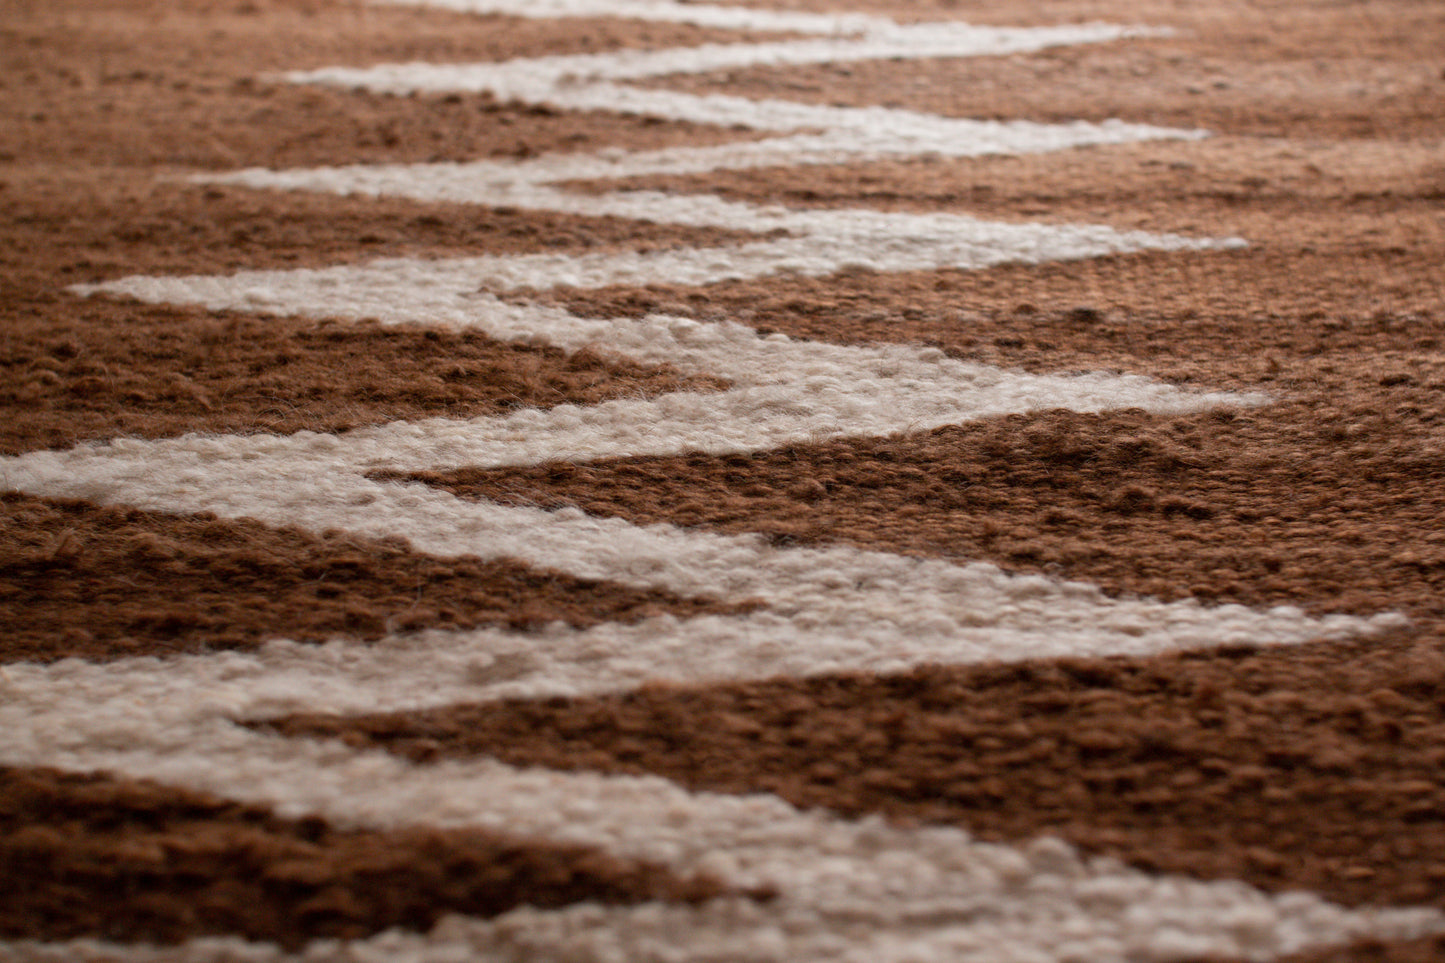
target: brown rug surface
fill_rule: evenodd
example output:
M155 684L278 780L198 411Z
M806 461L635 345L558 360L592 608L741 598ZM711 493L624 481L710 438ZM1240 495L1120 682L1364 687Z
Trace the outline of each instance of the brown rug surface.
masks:
M0 30L0 960L1291 960L1445 961L1445 7L1416 1L858 0L547 4L336 0L7 0Z

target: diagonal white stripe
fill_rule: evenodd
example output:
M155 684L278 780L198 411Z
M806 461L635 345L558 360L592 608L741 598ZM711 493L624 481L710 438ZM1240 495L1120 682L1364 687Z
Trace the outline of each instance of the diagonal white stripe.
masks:
M694 3L683 0L370 0L378 6L416 6L479 14L495 13L540 19L585 18L612 18L681 23L720 29L787 32L828 35L855 35L888 30L896 25L887 18L856 13L816 13Z
M1040 28L978 27L957 21L904 26L887 17L851 12L832 13L716 5L686 0L369 0L373 5L420 7L476 14L502 14L539 19L609 18L678 23L716 29L840 36L885 36L927 28L986 37L1037 36ZM1085 30L1123 31L1125 35L1168 35L1170 31L1153 28L1129 27L1093 23L1082 25ZM1044 29L1065 30L1076 36L1079 26Z
M133 296L148 301L257 312L478 328L499 339L541 342L569 349L593 346L646 363L670 363L686 372L709 373L732 379L734 388L718 394L678 393L647 400L617 400L584 408L569 405L472 420L433 419L351 431L325 457L356 470L384 467L427 468L527 464L560 459L585 460L702 451L716 454L764 450L833 438L879 436L1051 408L1098 411L1135 407L1162 413L1181 413L1263 402L1258 395L1187 392L1140 377L1100 374L1069 376L1035 375L954 360L936 349L903 345L843 346L759 335L744 326L656 316L637 321L585 319L554 308L508 304L476 291L476 275L507 259L451 262L387 261L370 266L240 274L229 277L136 278L80 289ZM261 436L231 442L252 457L299 456L315 449L314 437L304 433L290 440ZM190 442L156 442L147 447L150 459L185 450ZM100 456L82 449L64 458L78 460ZM27 456L15 465L39 464L42 456ZM538 281L552 275L546 264L538 267Z
M268 450L255 439L184 439L164 444L126 443L11 459L2 469L6 488L180 513L206 511L317 530L338 529L375 537L402 536L421 551L441 556L510 557L577 576L737 601L762 601L768 609L750 616L656 623L637 629L612 626L581 632L559 629L524 640L532 655L518 664L518 638L494 632L428 634L423 641L326 651L292 647L262 656L227 703L238 711L257 712L277 696L256 678L274 659L286 692L308 700L321 692L353 692L349 705L405 704L497 694L538 695L625 688L658 675L685 682L850 670L897 671L928 662L961 663L1061 656L1144 655L1181 648L1238 644L1287 644L1364 634L1401 623L1397 616L1311 618L1290 607L1257 612L1243 607L1110 599L1093 587L1032 576L1009 576L990 565L958 565L834 546L817 550L772 546L755 537L724 536L661 525L642 527L567 510L553 512L466 501L424 486L375 483L351 471L341 438L311 435L288 439ZM103 670L116 686L129 685L127 672L115 664ZM499 657L512 667L504 672L492 666ZM417 643L436 650L425 658Z
M66 685L34 687L29 679L0 680L8 698L0 707L0 757L11 763L112 770L274 807L285 818L317 814L341 825L483 827L515 836L545 838L661 863L683 873L706 872L736 886L774 886L781 895L767 904L720 900L697 908L522 910L493 921L457 921L428 936L386 935L367 942L312 944L304 960L395 958L417 953L421 959L535 959L812 960L1116 960L1246 956L1259 959L1369 935L1394 940L1445 930L1445 914L1429 908L1347 910L1300 892L1271 897L1242 884L1149 876L1104 859L1083 859L1067 844L1046 838L1018 847L984 843L957 829L894 827L876 818L854 821L796 809L776 797L691 793L663 779L523 770L484 759L417 766L381 753L353 751L339 744L269 737L240 728L209 711L185 711L198 687L181 666L168 664L153 672L169 689L169 701L148 692L144 706L101 699L68 666ZM183 946L186 960L204 959L210 942ZM164 959L139 948L121 951L121 959ZM244 948L264 959L286 959L263 945Z
M370 68L327 68L283 74L287 80L398 93L449 90L489 90L506 97L608 81L633 80L764 66L791 66L898 58L970 57L1038 51L1049 47L1113 41L1143 32L1113 25L1095 24L1034 28L1000 28L945 22L879 27L860 39L837 38L751 43L714 44L657 50L626 49L612 52L522 58L498 63L457 65L418 63L382 65Z
M775 902L515 912L497 921L452 920L431 933L312 945L304 959L988 960L1116 960L1271 956L1369 935L1391 940L1445 930L1439 910L1346 910L1306 894L1265 895L1243 885L1151 877L1045 839L1019 848L981 843L956 830L906 828L800 812L775 798L692 794L663 780L521 770L484 760L422 766L333 744L271 738L234 723L276 712L405 709L464 700L623 690L660 677L685 682L1069 655L1136 654L1231 643L1284 644L1372 632L1399 619L1309 618L1297 610L1109 599L1090 586L838 547L801 550L761 541L460 500L438 490L370 481L366 469L518 464L687 451L746 451L823 438L884 434L1039 408L1189 410L1262 399L1186 393L1136 377L1036 377L965 364L919 348L816 345L673 318L609 322L499 301L491 292L530 286L689 283L790 273L823 275L856 266L895 271L1042 261L1141 250L1209 250L1243 242L1140 234L1089 226L997 225L957 216L787 210L641 192L589 195L556 189L562 181L916 155L1038 151L1202 133L1123 124L993 124L875 108L837 108L626 87L617 82L722 69L896 57L973 56L1117 39L1132 32L1106 24L1021 31L942 23L905 27L877 17L764 11L657 0L389 0L534 16L612 16L819 35L812 39L450 66L403 65L291 73L289 80L388 90L486 90L506 98L784 132L789 136L718 147L493 163L237 173L208 179L263 187L411 197L727 228L761 235L737 247L659 253L391 262L313 272L251 272L227 278L132 278L86 289L217 308L478 327L497 337L604 349L732 378L731 391L519 413L506 418L396 424L334 436L196 438L116 443L0 460L0 486L38 493L406 538L432 554L506 556L592 578L765 604L757 614L518 634L489 630L390 637L375 645L270 643L257 653L0 668L0 761L142 776L348 824L473 826L580 843L782 892ZM298 959L269 946L200 940L171 951L97 944L0 944L0 959Z
M538 193L536 201L522 190L572 180L701 173L717 170L837 164L889 157L1046 153L1080 146L1132 143L1157 139L1200 139L1205 133L1111 121L1040 124L1027 121L979 121L938 117L882 108L807 108L797 117L797 105L710 98L677 116L695 117L705 110L720 123L731 125L735 114L746 118L746 127L788 130L818 126L823 132L703 147L679 147L654 151L603 150L595 153L548 154L534 160L343 166L272 171L260 167L232 173L195 175L193 182L362 195L401 196L420 200L517 205L526 202L553 205L578 204L564 195Z
M329 285L358 285L368 296L380 292L399 297L423 278L446 278L454 282L453 295L556 287L589 288L667 284L695 286L784 275L818 277L853 269L893 272L948 269L969 270L1004 264L1067 260L1147 250L1208 250L1232 247L1230 240L1201 240L1091 227L990 224L955 218L956 230L944 225L932 232L923 218L916 219L923 229L911 235L889 223L875 233L864 219L818 218L819 226L805 236L726 247L571 255L487 256L440 262L391 259L359 267L239 273L228 277L159 278L139 276L72 289L83 294L105 293L133 297L155 303L228 303L235 310L239 298L248 299L246 306L294 313L297 296L319 305L315 291ZM349 296L343 303L357 304L361 296ZM822 227L831 220L837 229L831 232ZM802 221L779 217L779 224Z

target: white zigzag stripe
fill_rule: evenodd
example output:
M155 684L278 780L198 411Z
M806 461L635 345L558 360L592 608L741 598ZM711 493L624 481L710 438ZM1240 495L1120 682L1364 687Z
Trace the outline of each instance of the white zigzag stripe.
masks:
M278 665L283 675L300 670L320 686L382 685L385 691L358 690L357 706L480 698L497 682L526 682L505 687L504 694L544 695L614 689L654 678L694 681L862 669L893 672L928 662L958 663L1072 655L1143 655L1180 648L1238 644L1285 644L1365 633L1398 624L1398 617L1312 619L1287 606L1263 612L1238 607L1110 599L1088 586L1029 576L1009 576L990 565L963 566L837 547L816 550L767 546L762 540L591 518L573 510L552 512L463 501L426 487L373 483L327 458L332 444L286 455L221 458L225 441L198 440L161 458L143 444L90 460L55 457L41 475L39 457L26 456L33 474L12 476L8 484L23 490L177 512L204 511L320 530L336 528L376 537L401 535L430 554L517 558L574 575L735 601L761 600L769 609L754 615L658 623L638 629L610 627L521 639L494 632L428 634L424 641L359 647L342 655L356 681L323 681L339 657L305 647L289 650ZM494 679L490 667L497 658L513 659L523 641L537 650L531 660ZM407 670L404 661L420 654L417 645L436 646L436 655ZM256 687L257 705L271 705L265 687ZM438 687L451 668L463 670Z
M1260 958L1369 935L1400 939L1445 929L1445 915L1433 910L1346 910L1300 892L1270 897L1242 884L1149 876L1104 859L1083 860L1066 844L1045 838L1019 848L979 842L957 829L892 827L875 818L855 821L797 809L774 797L690 793L663 779L524 770L486 760L417 766L379 752L357 752L336 743L276 738L239 728L224 691L250 689L245 674L216 690L212 677L190 673L218 659L166 663L118 701L109 667L74 663L12 669L0 681L6 697L0 711L9 762L116 771L273 806L285 818L317 813L341 825L479 827L585 845L665 864L683 872L707 872L741 886L772 885L782 896L766 905L724 900L694 909L654 906L609 910L585 906L547 913L523 909L492 921L454 921L423 937L388 934L350 945L318 944L293 958L268 947L205 939L180 948L181 959L272 959L347 960L561 959L818 960L1124 960L1203 956ZM84 958L167 959L171 953L73 943L51 948ZM312 712L344 709L309 687L294 694Z
M203 179L262 187L397 196L727 228L766 236L735 247L650 254L496 257L200 278L129 278L84 290L243 311L480 328L494 337L608 351L733 379L730 391L518 413L507 417L392 424L345 434L132 440L0 460L0 486L34 493L407 538L422 552L515 558L580 576L764 604L754 614L519 634L490 630L391 636L374 645L271 642L255 653L0 668L0 760L14 764L117 771L358 826L474 826L583 844L782 893L776 902L514 912L494 921L451 919L426 936L389 933L354 943L317 942L300 955L233 940L198 940L170 950L94 943L0 944L0 959L291 960L1118 960L1245 956L1260 959L1367 935L1396 939L1445 930L1445 914L1432 910L1347 910L1306 894L1265 895L1243 884L1148 876L1045 839L1019 847L980 843L957 829L915 829L799 811L774 797L690 793L664 780L523 770L484 760L424 766L331 743L270 737L237 722L292 711L354 713L503 698L625 690L656 678L695 682L1069 655L1140 654L1242 641L1282 645L1368 633L1399 622L1396 617L1311 619L1299 611L1108 598L1091 586L839 547L797 550L738 537L461 500L430 487L373 482L368 469L520 464L693 451L753 451L822 438L872 436L1054 407L1175 412L1265 401L1257 396L1188 393L1135 376L1042 377L966 364L922 348L827 346L670 317L608 322L500 300L492 292L528 287L707 282L790 272L820 276L861 264L880 270L967 268L1145 250L1209 250L1243 243L1072 226L1000 225L957 216L787 210L644 192L585 195L555 186L573 180L938 153L953 156L1202 135L1135 124L988 124L893 110L832 108L624 87L613 82L727 67L885 57L965 56L1116 39L1132 31L1105 25L1029 30L895 24L880 17L773 12L656 0L387 0L539 17L612 16L822 35L821 39L453 66L412 65L289 74L291 80L391 90L488 90L503 97L789 132L759 143L497 163L242 172Z
M824 35L852 35L884 33L897 29L899 25L889 18L856 13L818 13L721 6L677 0L371 0L377 6L426 7L478 14L503 14L541 19L584 18L621 18L647 21L680 23L720 29L785 32Z
M839 119L839 108L819 108L829 114L816 125L801 123L809 118L777 120L781 129L835 123L835 130L702 147L630 152L614 148L587 154L551 154L529 160L377 165L340 165L315 170L274 170L255 168L228 174L205 174L192 178L197 183L218 183L281 190L309 190L362 196L399 196L418 200L531 207L565 213L595 213L600 209L575 196L536 190L538 184L765 167L837 164L890 157L971 157L991 154L1043 153L1093 145L1127 144L1162 139L1199 140L1204 133L1120 122L1040 124L1024 121L951 120L900 111L865 109ZM638 219L648 220L681 209L673 195L664 196L672 205L646 212ZM741 108L755 124L768 102L741 101Z
M491 64L453 65L418 63L362 68L327 68L283 74L293 82L321 83L396 93L448 90L490 90L503 97L527 97L530 93L607 81L632 80L762 66L793 66L895 58L966 57L1031 52L1055 46L1112 41L1142 32L1105 24L1026 29L988 28L945 22L892 27L857 38L835 38L753 43L713 44L653 51L628 50L606 53L545 56Z
M592 346L646 363L670 363L686 372L729 377L734 387L719 394L676 393L649 400L618 400L585 408L569 405L468 421L432 419L349 432L332 456L358 468L529 464L564 458L581 460L701 451L716 453L755 451L829 438L879 436L1015 413L1062 408L1091 411L1136 407L1167 414L1264 403L1260 395L1187 392L1137 376L1106 375L1046 376L1012 372L951 359L936 349L902 345L842 346L759 335L744 326L655 315L638 321L586 319L557 308L508 304L478 290L478 278L505 277L518 284L543 285L553 266L552 260L493 258L442 262L392 260L355 268L245 273L227 277L131 278L79 290L127 295L151 302L201 305L210 309L478 328L497 339L551 344L571 350ZM261 436L230 442L254 455L314 449L315 441L305 434L292 441ZM155 458L177 443L158 442L149 449Z

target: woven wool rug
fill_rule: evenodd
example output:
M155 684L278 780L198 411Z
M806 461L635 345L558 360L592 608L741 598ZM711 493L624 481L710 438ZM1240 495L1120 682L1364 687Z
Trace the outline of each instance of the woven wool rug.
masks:
M1079 961L1445 960L1445 61L1445 7L1416 0L1054 0L1036 5L980 0L6 0L0 35L0 961Z

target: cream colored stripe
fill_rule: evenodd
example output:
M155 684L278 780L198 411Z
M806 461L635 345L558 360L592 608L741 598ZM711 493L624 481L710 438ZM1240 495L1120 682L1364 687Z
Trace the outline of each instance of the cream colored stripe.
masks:
M768 99L755 100L718 94L700 95L596 81L584 84L550 84L511 73L494 64L464 65L401 64L366 68L335 68L286 74L284 80L392 94L466 92L488 92L497 97L582 111L604 111L763 131L811 131L821 134L843 134L827 141L828 148L855 156L884 156L933 151L950 157L997 152L1031 153L1084 144L1203 137L1204 132L1121 122L1046 124L1017 121L1005 125L926 114L897 108L825 106ZM1001 129L1014 132L1008 151L979 149L975 144L980 136ZM888 148L889 139L897 139L897 148Z
M606 150L593 153L551 154L528 160L455 163L354 165L274 171L261 168L192 177L195 183L231 184L261 189L308 190L349 195L405 197L418 200L533 207L537 209L571 211L570 205L588 204L593 212L599 202L535 190L550 183L765 167L842 164L879 158L927 156L968 157L995 154L1043 153L1085 146L1123 144L1162 139L1200 140L1205 133L1117 121L1041 124L1023 120L992 121L946 118L879 108L832 108L778 103L709 98L705 109L719 124L745 117L744 126L788 130L809 126L827 130L705 147L680 147L649 151ZM667 219L674 207L642 212L641 219ZM620 101L609 96L606 103L615 107Z
M1168 34L1163 30L1093 23L1049 28L980 27L957 21L902 25L887 17L853 12L815 12L695 3L688 0L370 0L374 5L419 7L477 14L501 14L539 19L610 18L657 22L683 23L706 28L746 31L808 34L825 36L882 37L904 34L943 32L955 37L975 36L977 52L984 53L1016 37L1035 42L1052 36L1057 43L1077 43L1079 35L1137 35Z
M315 814L342 825L476 827L590 846L667 865L682 873L705 872L740 886L773 886L781 896L765 904L716 903L695 909L523 911L490 923L457 923L430 937L382 937L349 946L315 945L304 958L362 959L403 950L438 960L466 948L498 958L611 960L649 958L668 945L680 960L748 959L790 961L831 959L906 960L1154 959L1205 956L1263 958L1370 935L1393 940L1445 929L1445 915L1433 909L1347 910L1301 892L1271 896L1233 882L1208 883L1142 874L1105 859L1083 860L1062 841L1041 840L1019 847L979 842L958 829L895 827L875 818L856 821L796 809L776 797L692 793L656 777L620 777L519 769L484 759L419 766L377 752L358 752L335 743L269 737L234 725L210 678L192 674L202 659L146 666L151 682L119 696L104 667L18 668L0 679L0 760L14 764L111 771L273 807L284 818ZM325 693L299 692L313 712L331 710Z
M886 18L856 13L817 13L695 3L684 0L370 0L378 6L408 6L444 9L465 13L485 14L496 13L541 19L584 18L611 18L680 23L718 29L785 32L830 35L855 35L889 29L895 24Z
M315 944L306 959L473 959L986 960L1265 957L1369 935L1392 939L1445 929L1437 910L1345 910L1303 893L1271 897L1241 885L1149 877L1046 840L1020 848L981 843L954 829L910 829L798 811L775 798L696 795L662 780L522 770L483 760L424 767L332 744L276 739L236 726L234 719L290 709L347 711L432 704L443 700L627 687L658 674L687 680L861 666L878 672L929 661L995 660L1053 653L1149 652L1167 646L1291 641L1372 631L1391 620L1311 620L1299 612L1110 600L1089 587L844 549L796 550L735 538L463 501L436 490L371 482L358 473L371 465L501 464L685 449L750 450L805 436L880 433L1063 403L1098 408L1145 403L1167 411L1229 402L1228 397L1190 395L1138 379L1035 379L962 364L914 348L855 349L764 339L734 326L695 326L670 318L615 325L505 305L478 290L572 269L586 283L678 276L693 283L783 257L803 271L829 272L859 261L889 268L965 266L1166 246L1217 246L1219 242L1125 236L1102 229L1030 229L864 212L792 212L649 194L563 195L536 164L511 183L487 183L495 168L382 170L404 190L460 190L472 201L596 213L789 232L795 240L764 239L750 252L595 258L568 265L521 259L213 279L129 281L108 290L257 310L465 325L572 346L589 334L625 353L738 376L735 391L466 422L431 421L335 436L195 438L39 453L0 463L6 487L150 507L407 537L435 554L509 555L586 576L766 602L758 615L537 634L526 648L506 632L437 633L365 646L272 644L259 653L95 666L72 662L0 670L0 761L84 770L102 768L358 825L472 825L583 843L782 892L774 903L515 913L495 922L455 921L426 936L386 935L354 944ZM465 76L441 67L309 75L313 82L482 85L503 95L717 122L748 116L767 129L821 131L806 157L888 150L855 135L885 122L914 150L979 151L971 137L1000 136L1001 149L1045 149L1090 138L1157 136L1141 129L980 128L904 112L847 111L636 90L566 77L637 78L679 68L675 53L482 65ZM867 20L813 24L821 33L855 32L857 40L701 48L683 68L878 56L907 44L908 55L961 54L963 30L939 27L936 38ZM633 157L633 168L773 161L780 145L724 153ZM179 948L176 958L287 958L272 947L208 941ZM1094 37L1000 32L974 53L1121 35L1108 27ZM168 951L72 944L52 949L78 958L164 959ZM333 189L384 192L355 170L317 175ZM246 172L236 182L282 187L284 176ZM696 399L718 400L724 415L709 421ZM0 954L51 953L48 948L10 944ZM658 3L655 19L683 17L676 4ZM607 9L626 16L645 5L618 2Z
M489 90L501 96L534 96L576 85L766 66L791 66L900 58L971 57L1036 51L1050 47L1114 41L1138 32L1114 25L1092 24L1031 28L979 27L953 22L881 26L858 38L831 38L755 43L711 44L656 50L627 49L603 53L544 56L484 64L390 64L367 68L325 68L284 74L289 81L400 93L416 91Z
M1149 877L1106 860L1082 860L1064 843L1043 839L1018 848L978 842L959 830L893 828L878 820L853 821L798 810L772 797L693 794L663 780L523 770L483 760L423 767L330 743L271 738L233 725L226 690L246 692L256 685L230 656L167 663L137 659L129 668L149 680L119 685L106 666L11 667L0 680L0 760L85 770L105 769L274 807L284 817L317 814L345 826L475 826L587 845L720 877L741 886L773 885L781 897L763 905L731 900L689 910L651 906L619 911L580 906L558 912L517 911L494 921L451 920L427 936L393 933L354 943L316 943L298 956L233 940L199 940L170 951L90 943L0 945L0 959L255 960L505 959L558 960L666 959L687 960L993 960L1071 959L1113 960L1211 955L1260 958L1366 936L1395 940L1445 928L1437 910L1346 910L1302 893L1270 897L1238 884ZM314 712L337 711L327 692L302 686L292 696ZM209 662L232 663L230 674L195 673Z
M522 639L492 632L437 634L362 647L276 649L263 655L215 657L217 678L205 691L224 692L227 712L301 711L306 700L330 692L354 709L505 695L540 695L626 688L657 677L686 682L851 670L896 671L927 662L960 663L1060 656L1141 655L1189 647L1284 644L1362 634L1399 624L1398 616L1310 618L1295 608L1254 609L1107 597L1092 587L1034 576L1009 576L990 566L907 558L837 546L819 549L772 546L760 539L589 517L575 510L545 511L460 500L441 490L372 482L332 458L348 437L312 436L314 448L264 453L254 439L192 438L162 446L140 443L27 456L7 464L7 488L173 512L211 511L224 517L253 517L269 524L407 538L418 550L441 556L510 557L575 575L734 601L760 599L768 609L748 617L652 622L636 629L608 626L580 633L562 629ZM111 663L98 670L116 686L143 685L148 664ZM220 685L234 671L238 686Z

